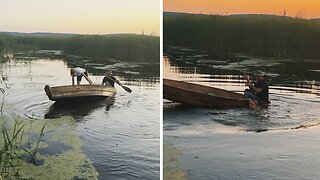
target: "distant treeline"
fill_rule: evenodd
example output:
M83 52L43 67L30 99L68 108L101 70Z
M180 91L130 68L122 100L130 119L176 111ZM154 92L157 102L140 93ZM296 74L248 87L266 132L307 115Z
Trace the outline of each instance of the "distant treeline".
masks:
M284 16L262 15L232 15L228 16L212 15L199 15L185 14L177 16L164 16L164 44L168 45L189 47L206 50L212 53L242 53L254 56L280 57L285 58L305 58L320 59L320 23L319 19L315 19L311 20L299 18L293 18Z
M82 56L98 60L104 60L108 58L124 61L128 61L159 62L160 52L159 53L160 45L160 38L155 36L137 35L132 34L122 35L114 34L116 35L79 35L64 37L17 37L1 35L0 38L0 49L2 43L5 51L18 52L33 50L61 50L64 54Z

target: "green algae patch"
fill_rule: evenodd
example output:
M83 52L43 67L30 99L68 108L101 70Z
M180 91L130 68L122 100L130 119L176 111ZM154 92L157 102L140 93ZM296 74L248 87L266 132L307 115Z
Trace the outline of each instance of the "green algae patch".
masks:
M20 125L24 125L23 130L23 134L17 143L21 149L17 148L15 152L19 158L19 160L13 161L14 168L10 168L9 172L1 175L3 178L16 179L98 179L98 174L91 162L81 150L81 141L75 130L76 126L74 120L70 117L62 117L58 119L42 120L32 120L20 118L12 118L1 116L0 119L0 127L8 129L9 135L14 129L14 122L18 121ZM4 145L1 141L0 143L0 148ZM0 140L2 138L0 134Z
M163 146L163 152L164 158L163 163L164 161L163 168L163 179L167 179L182 180L186 179L186 175L187 175L186 171L180 168L177 163L178 159L181 154L181 151L173 147L169 144L168 143L164 143Z
M86 157L82 152L68 151L56 156L41 156L37 158L44 158L44 164L40 166L35 166L31 164L27 163L23 163L19 168L19 176L23 179L97 179L98 174L95 170L92 164Z

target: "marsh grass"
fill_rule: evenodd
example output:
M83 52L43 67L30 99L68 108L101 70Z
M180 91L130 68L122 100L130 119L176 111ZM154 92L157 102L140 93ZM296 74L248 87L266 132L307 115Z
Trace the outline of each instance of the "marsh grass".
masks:
M61 50L66 55L73 55L85 57L103 62L109 59L116 59L121 61L140 62L151 62L158 63L160 55L159 49L160 47L160 37L154 36L131 34L122 34L124 35L115 34L113 35L76 35L68 37L17 37L0 35L0 42L2 41L3 52L20 52L35 51L43 49L48 50Z
M0 83L3 87L0 87L0 91L2 95L2 99L0 107L0 112L2 115L0 120L1 124L0 131L0 180L4 177L18 176L19 171L17 167L22 163L25 163L25 157L27 156L35 166L35 159L41 140L44 135L45 123L42 128L36 142L32 142L31 138L32 130L32 125L37 119L33 118L32 117L30 121L17 118L18 117L12 117L12 122L9 117L5 116L3 111L5 95L6 91L10 88L7 83L7 78L6 74L3 70L3 66L6 62L10 61L10 55L4 55L2 50L0 46L0 72L1 76ZM27 148L24 147L25 141L27 141L28 146ZM28 124L30 128L26 128ZM27 140L26 140L25 136L28 136ZM32 144L36 144L33 147Z
M178 16L169 16L164 18L163 27L163 40L165 45L188 47L196 49L204 50L214 55L221 53L240 53L252 56L272 57L281 58L308 59L320 59L320 53L319 49L320 45L320 21L316 19L305 19L297 17L294 18L285 16L265 15L233 15L229 16L211 15L189 14L183 14Z
M12 56L11 56L7 54L2 54L4 53L0 51L0 73L1 77L0 80L1 88L0 86L0 91L2 95L2 99L0 107L0 113L3 114L4 101L5 97L6 89L7 91L10 87L7 83L8 78L7 77L7 73L2 69L4 69L3 67L7 62L11 60Z
M1 138L0 136L1 141L0 146L1 146L0 153L0 176L5 177L18 176L19 172L18 168L20 163L25 163L25 156L32 161L27 163L33 163L35 166L35 159L42 137L44 136L45 124L43 126L41 130L38 138L36 142L33 142L34 146L31 145L31 140L30 136L32 129L32 124L34 120L29 121L23 120L13 117L13 125L9 126L7 122L3 122L1 129ZM26 129L28 129L28 137L27 141L28 147L24 148L25 140L25 136L27 136ZM29 122L30 129L26 128Z

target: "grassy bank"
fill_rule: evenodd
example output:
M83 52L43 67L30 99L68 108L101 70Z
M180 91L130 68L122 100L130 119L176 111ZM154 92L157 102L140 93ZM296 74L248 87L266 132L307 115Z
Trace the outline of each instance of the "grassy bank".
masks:
M97 60L103 60L108 58L115 59L122 61L143 62L158 62L160 55L159 48L160 50L160 41L159 37L142 35L126 34L128 35L78 35L62 37L19 37L0 35L0 47L5 51L14 52L44 49L47 50L60 50L64 52L64 54L82 56Z
M299 18L293 18L284 16L264 15L233 15L229 16L211 15L178 14L178 15L164 16L164 45L182 46L206 50L210 53L242 53L253 56L258 56L302 59L303 58L320 59L320 21L315 19L311 20Z

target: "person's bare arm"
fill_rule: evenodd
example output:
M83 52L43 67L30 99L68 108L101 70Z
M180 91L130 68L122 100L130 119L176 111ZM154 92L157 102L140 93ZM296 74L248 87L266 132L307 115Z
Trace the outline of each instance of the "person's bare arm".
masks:
M249 75L246 74L245 73L243 77L245 81L246 80L248 82L250 82L250 78Z
M245 85L249 87L249 88L253 90L257 93L259 93L263 90L260 88L255 87L250 81L245 84Z
M119 81L115 78L116 77L112 78L106 75L105 77L106 77L111 80L113 81L120 86L124 86L119 82L121 81Z

